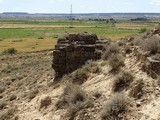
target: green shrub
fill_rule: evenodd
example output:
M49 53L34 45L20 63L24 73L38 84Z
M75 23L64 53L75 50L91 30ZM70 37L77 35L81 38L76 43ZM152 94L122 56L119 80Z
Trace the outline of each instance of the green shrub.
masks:
M111 100L107 102L101 113L101 120L121 120L119 119L124 117L122 116L127 113L128 109L128 101L125 95L121 93L118 94L111 98Z
M14 48L8 48L8 49L3 51L2 54L5 54L12 55L17 53L17 50Z
M139 32L139 33L143 33L147 31L147 29L145 28L141 28Z
M123 90L124 89L129 87L131 82L133 81L133 77L132 74L131 74L128 72L122 72L122 74L121 72L115 80L114 80L112 89L113 89L114 92L119 92Z

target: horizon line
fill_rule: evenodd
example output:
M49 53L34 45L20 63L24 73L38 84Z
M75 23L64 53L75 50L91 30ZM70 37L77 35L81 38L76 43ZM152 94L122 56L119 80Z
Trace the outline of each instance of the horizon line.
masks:
M145 14L143 13L152 14L160 14L160 12L92 12L84 13L76 12L72 14L121 14L119 13L128 14L126 13L135 14L135 13L138 14ZM71 14L69 13L65 13L61 12L53 13L49 12L51 13L47 12L49 13L43 12L45 13L41 12L34 13L30 12L20 12L16 11L18 12L0 12L0 14L9 13L20 13L33 14Z

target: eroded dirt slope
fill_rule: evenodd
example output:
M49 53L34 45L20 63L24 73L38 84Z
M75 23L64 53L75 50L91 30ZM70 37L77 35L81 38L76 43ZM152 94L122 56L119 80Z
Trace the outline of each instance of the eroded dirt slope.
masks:
M4 119L25 120L64 120L64 116L68 109L62 109L56 110L55 105L62 93L66 85L66 80L56 84L53 83L54 75L53 69L51 67L52 56L52 52L48 51L47 52L19 55L11 56L7 57L1 56L0 63L1 67L0 82L0 87L1 91L0 96L0 104L4 103L4 107L0 107L0 115L2 116L6 115ZM141 70L141 64L137 60L133 53L125 56L125 65L121 70L127 71L133 74L134 78L133 85L129 88L123 91L128 97L130 91L136 82L144 82L143 88L143 92L140 98L136 99L131 97L132 104L130 112L127 115L125 119L130 120L160 120L160 89L157 84L156 81L149 76ZM115 95L112 90L112 85L116 75L110 72L110 66L106 63L102 65L104 61L100 60L96 62L101 68L101 72L97 73L91 73L87 80L81 85L86 94L90 95L93 101L93 105L91 108L87 108L83 110L84 114L83 116L77 115L74 119L81 120L101 120L100 114L103 107L106 102L110 97ZM47 107L41 108L40 106L41 100L48 96L51 98L51 103ZM92 94L97 91L102 95L98 98L93 97ZM13 115L8 112L12 107L12 114L14 110L15 111Z

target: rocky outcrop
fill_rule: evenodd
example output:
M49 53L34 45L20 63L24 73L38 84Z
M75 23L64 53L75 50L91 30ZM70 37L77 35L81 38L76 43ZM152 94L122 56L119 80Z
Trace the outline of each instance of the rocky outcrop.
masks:
M55 49L53 52L53 62L52 66L55 71L56 75L56 77L62 77L64 74L69 73L73 71L84 64L86 61L92 59L92 60L96 60L101 58L101 55L105 45L109 42L104 40L103 41L99 40L96 34L82 33L80 34L70 34L63 38L58 39L57 44L55 47Z
M141 39L139 46L134 46L134 53L137 58L137 60L141 62L142 68L142 70L146 72L153 78L157 78L160 74L160 53L159 48L160 50L160 43L159 45L160 39L160 29L156 29L154 30L153 30L145 34L142 34L140 38L141 38L140 41Z

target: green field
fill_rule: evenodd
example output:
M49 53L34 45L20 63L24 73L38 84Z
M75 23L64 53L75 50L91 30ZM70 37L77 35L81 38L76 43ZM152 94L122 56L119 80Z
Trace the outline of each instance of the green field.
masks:
M95 33L100 37L107 38L114 40L117 40L123 37L126 37L132 35L138 34L141 28L153 29L153 24L139 23L130 24L126 23L118 23L114 25L110 24L106 24L105 22L101 22L83 21L74 21L71 25L70 21L66 21L46 22L38 22L18 21L1 21L0 26L0 51L2 51L8 48L14 47L16 49L21 52L21 51L24 52L42 50L49 49L53 48L56 43L57 38L58 36L62 36L66 33L88 32Z

